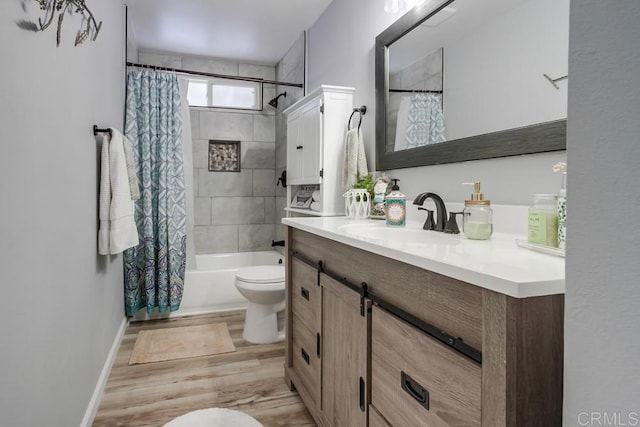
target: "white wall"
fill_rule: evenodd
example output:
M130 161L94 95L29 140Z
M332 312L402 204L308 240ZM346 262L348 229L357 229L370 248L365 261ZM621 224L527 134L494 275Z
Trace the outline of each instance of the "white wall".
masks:
M356 87L354 105L367 104L368 111L362 122L363 133L370 170L375 168L375 106L374 49L375 37L399 17L383 12L384 0L334 0L309 30L308 77L308 92L323 84L350 86ZM565 151L549 154L533 155L459 163L450 165L424 167L387 171L388 175L401 179L400 185L403 192L411 199L421 192L430 191L438 193L447 201L462 201L470 195L469 189L459 183L474 180L481 180L485 195L495 203L527 205L531 202L533 193L556 193L560 185L559 177L552 173L552 164L566 159Z
M638 190L640 179L640 52L637 45L640 38L640 3L636 0L620 0L613 3L596 0L571 0L571 10L568 148L569 157L568 192L569 237L567 243L567 279L565 321L565 425L640 425L640 284L640 235L636 226L640 215L640 196ZM617 424L603 422L605 410L610 420L617 416Z
M105 257L97 255L97 188L99 143L92 136L92 124L122 127L124 95L124 2L118 1L93 2L90 6L96 17L104 22L98 40L74 47L73 42L80 22L72 16L65 16L62 45L57 49L55 24L44 33L32 33L17 28L15 21L26 18L19 1L0 1L0 55L2 62L0 85L0 193L3 199L0 226L0 286L2 290L2 321L0 325L0 425L13 427L50 426L70 427L80 425L119 326L124 318L121 256ZM27 2L32 17L37 18L35 2Z

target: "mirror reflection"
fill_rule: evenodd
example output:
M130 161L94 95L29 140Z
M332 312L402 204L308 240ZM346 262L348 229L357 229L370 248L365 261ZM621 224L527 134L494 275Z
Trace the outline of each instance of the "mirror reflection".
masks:
M386 86L382 92L386 98L385 153L441 144L450 141L565 119L567 104L567 82L561 78L567 74L568 62L568 42L569 0L456 0L449 3L435 14L387 44L388 72L384 79ZM405 16L389 29L407 20ZM559 79L555 84L549 80Z

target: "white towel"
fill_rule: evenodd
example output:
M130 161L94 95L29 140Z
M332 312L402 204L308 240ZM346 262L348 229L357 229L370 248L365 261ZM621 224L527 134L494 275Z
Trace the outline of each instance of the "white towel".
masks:
M314 211L321 212L322 210L322 203L317 201L313 201L310 205L310 207L309 208Z
M363 176L368 174L368 170L364 147L364 143L359 129L356 128L347 130L345 137L345 149L343 169L343 175L342 184L345 189L351 189L357 180L357 175Z
M315 190L312 194L312 200L316 202L322 202L321 193L319 190Z
M138 234L134 218L134 203L131 199L131 194L124 150L124 138L122 134L113 128L110 141L106 137L103 141L101 156L101 174L100 181L99 214L100 225L98 235L98 252L103 255L119 253L128 248L139 245Z

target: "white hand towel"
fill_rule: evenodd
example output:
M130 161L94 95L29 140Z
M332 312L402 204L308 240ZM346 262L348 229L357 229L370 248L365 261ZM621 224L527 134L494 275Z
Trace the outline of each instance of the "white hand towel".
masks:
M343 169L343 187L346 189L351 189L356 182L358 175L363 176L368 174L368 168L365 154L364 145L361 132L356 128L347 130L345 137L345 149Z
M134 218L134 202L132 201L124 149L124 138L122 134L113 128L110 141L105 139L102 146L101 175L99 205L99 212L100 226L98 234L98 252L103 255L119 253L128 248L138 245L139 241L137 229Z
M321 196L321 192L319 190L315 190L312 194L312 200L316 202L322 202Z

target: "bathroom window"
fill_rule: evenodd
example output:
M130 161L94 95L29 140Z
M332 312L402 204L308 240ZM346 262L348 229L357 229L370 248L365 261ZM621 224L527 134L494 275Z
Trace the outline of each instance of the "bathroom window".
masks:
M225 79L189 79L188 101L190 106L258 110L262 110L262 85L258 82L249 82Z

